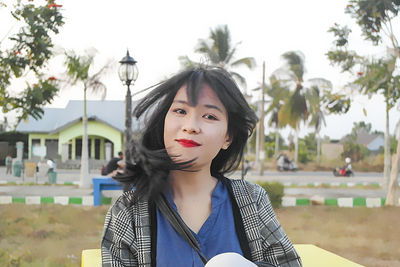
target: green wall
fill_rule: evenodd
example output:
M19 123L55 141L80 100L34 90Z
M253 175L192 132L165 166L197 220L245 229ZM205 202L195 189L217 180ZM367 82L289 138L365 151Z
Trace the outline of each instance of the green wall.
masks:
M119 131L105 124L95 121L88 121L88 138L92 140L92 144L94 144L94 139L100 139L100 158L103 159L105 158L104 138L110 140L113 144L114 148L113 153L114 153L113 157L117 156L118 151L123 151L123 134ZM62 145L71 141L72 145L72 149L71 153L74 160L75 158L75 138L82 138L83 128L82 122L78 122L72 125L56 134L50 135L46 133L30 133L28 138L29 152L29 159L31 159L32 149L32 139L40 139L40 145L44 147L46 139L58 139L58 154L61 155ZM94 145L92 145L92 149L91 154L94 155Z
M59 138L58 134L50 135L46 133L30 133L28 139L28 158L31 159L32 155L32 140L35 139L40 139L40 146L45 146L45 140L48 139L59 139ZM61 153L61 151L59 148L59 153Z
M95 121L88 121L88 135L90 140L92 137L102 137L107 139L111 141L114 145L114 157L119 152L117 151L122 151L123 144L122 141L123 136L121 132L105 124ZM63 130L59 134L59 152L61 153L62 144L67 143L72 139L74 139L78 137L82 137L83 129L82 121L77 123ZM73 152L75 149L73 143ZM104 140L100 142L104 144ZM104 156L104 150L103 153ZM75 153L72 154L75 155Z

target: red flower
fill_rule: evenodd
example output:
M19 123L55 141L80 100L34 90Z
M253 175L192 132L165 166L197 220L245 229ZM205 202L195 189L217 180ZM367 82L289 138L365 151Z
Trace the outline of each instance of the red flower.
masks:
M51 81L53 81L57 79L53 76L52 76L47 79Z
M58 5L54 3L51 3L47 5L47 9L48 7L49 9L53 7L57 8L58 7L62 7L62 5Z
M35 83L35 84L32 85L35 87L37 87L39 85Z
M15 55L21 54L21 50L17 50L19 51L15 51L14 54Z
M365 73L361 72L357 72L358 77L359 76L361 76Z

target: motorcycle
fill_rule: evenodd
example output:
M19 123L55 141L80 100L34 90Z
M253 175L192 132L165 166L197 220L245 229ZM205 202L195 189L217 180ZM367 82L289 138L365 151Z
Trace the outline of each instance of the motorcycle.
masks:
M347 177L354 176L354 172L351 170L345 167L337 167L339 168L334 168L333 171L333 175L337 177Z
M277 160L277 167L278 171L297 171L298 169L298 167L296 163L288 158L286 155L284 155L280 154Z

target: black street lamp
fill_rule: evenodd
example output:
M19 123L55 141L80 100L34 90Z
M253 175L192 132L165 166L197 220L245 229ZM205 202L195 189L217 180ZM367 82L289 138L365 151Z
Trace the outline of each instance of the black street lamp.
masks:
M121 61L119 61L120 65L118 73L120 79L124 85L127 85L127 92L125 102L125 125L124 144L125 142L124 151L124 156L125 162L129 162L130 160L129 145L131 140L132 130L132 98L130 89L130 85L133 85L136 80L138 76L138 69L136 64L137 62L129 55L129 51L127 49L127 53L125 57L123 57Z

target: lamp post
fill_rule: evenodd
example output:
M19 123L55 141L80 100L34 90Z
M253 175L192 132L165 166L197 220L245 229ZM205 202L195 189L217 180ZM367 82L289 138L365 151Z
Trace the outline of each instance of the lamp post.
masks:
M126 55L121 61L119 61L120 65L118 73L120 79L124 85L127 85L127 92L125 100L125 121L124 144L125 142L124 149L124 158L125 162L130 161L129 145L131 140L132 128L132 98L130 89L130 85L133 85L136 80L138 76L138 69L136 63L137 63L129 54L128 49Z

